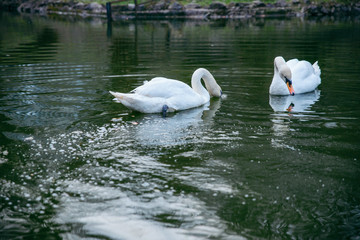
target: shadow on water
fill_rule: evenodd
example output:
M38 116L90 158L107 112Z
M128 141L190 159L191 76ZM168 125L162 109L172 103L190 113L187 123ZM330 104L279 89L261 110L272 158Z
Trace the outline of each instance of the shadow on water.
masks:
M44 27L40 32L36 33L36 40L30 38L23 42L19 42L15 48L11 48L2 49L3 54L0 56L0 60L10 66L14 64L30 64L42 62L50 61L54 59L57 53L58 47L57 48L58 41L58 37L57 32L53 29L48 27Z

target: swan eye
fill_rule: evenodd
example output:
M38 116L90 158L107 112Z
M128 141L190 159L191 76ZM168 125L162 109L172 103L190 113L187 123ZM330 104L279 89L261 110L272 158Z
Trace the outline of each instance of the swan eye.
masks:
M285 78L285 83L289 83L290 87L292 85L292 81L290 80L286 77Z

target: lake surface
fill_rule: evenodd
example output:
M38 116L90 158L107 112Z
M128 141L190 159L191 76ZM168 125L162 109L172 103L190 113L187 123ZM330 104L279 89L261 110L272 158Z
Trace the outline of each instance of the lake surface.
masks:
M292 239L360 239L360 22L351 20L323 20L281 19L203 22L185 21L128 21L114 23L110 27L101 19L49 18L0 13L0 239ZM162 76L181 80L189 84L193 71L200 67L208 68L224 91L223 99L213 99L206 106L176 113L164 118L159 114L142 114L131 111L113 100L108 90L127 92L156 76ZM286 59L297 58L320 63L322 83L316 91L308 94L280 97L270 97L268 91L273 75L273 58L279 54Z

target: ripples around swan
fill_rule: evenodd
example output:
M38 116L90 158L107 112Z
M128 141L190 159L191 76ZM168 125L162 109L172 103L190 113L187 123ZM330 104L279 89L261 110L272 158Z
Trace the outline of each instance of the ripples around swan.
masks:
M31 145L33 163L28 163L29 167L36 162L52 159L51 168L47 169L48 181L41 181L41 192L28 194L30 208L42 208L52 202L54 209L62 209L54 217L55 223L63 225L72 224L71 232L85 231L89 234L101 235L113 238L142 239L205 239L209 237L242 239L227 229L226 225L208 205L196 195L190 194L186 188L196 188L204 192L213 192L233 195L235 191L225 179L208 171L209 166L223 165L223 163L215 161L190 146L225 140L209 137L202 139L207 130L211 129L211 122L222 102L218 100L202 107L177 113L166 118L156 115L119 116L110 123L92 130L78 130L51 136L47 140L30 137L24 140ZM45 172L32 169L31 172L23 172L24 181L37 180ZM68 167L79 165L74 172L67 172ZM64 238L72 238L74 233L66 233ZM174 168L174 164L182 164L182 169ZM121 118L131 118L126 121ZM59 201L60 205L55 204Z

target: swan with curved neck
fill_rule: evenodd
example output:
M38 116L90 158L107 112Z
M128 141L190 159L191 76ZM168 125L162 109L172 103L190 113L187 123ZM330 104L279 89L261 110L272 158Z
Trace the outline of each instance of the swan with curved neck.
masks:
M313 64L311 64L307 61L300 61L297 59L292 59L286 62L283 57L279 56L274 59L274 74L272 82L269 89L269 93L273 95L291 95L304 93L314 91L321 82L320 76L321 72L317 61Z
M162 112L164 116L168 112L178 111L197 107L209 102L211 96L220 97L222 93L222 91L215 79L209 71L203 68L199 68L192 74L191 83L192 87L180 81L161 77L156 77L131 91L131 93L127 93L109 92L120 102L127 107L133 110L145 113L158 113ZM201 83L201 79L204 79L205 87Z

